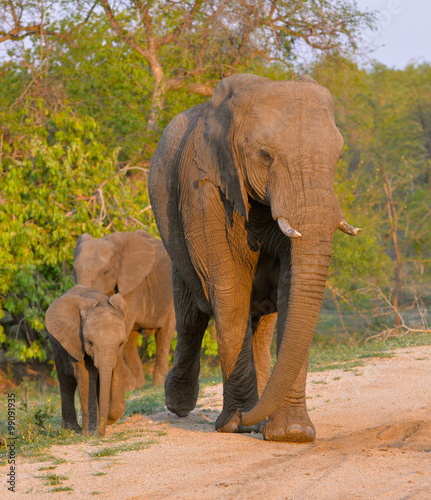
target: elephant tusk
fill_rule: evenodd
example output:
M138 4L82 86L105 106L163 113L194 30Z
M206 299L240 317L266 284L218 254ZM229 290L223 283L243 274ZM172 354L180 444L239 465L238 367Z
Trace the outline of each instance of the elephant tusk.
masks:
M300 233L291 227L288 221L284 218L279 217L277 220L278 225L282 232L287 236L291 238L297 238L302 236L301 233Z
M338 225L338 229L339 229L345 233L352 236L356 236L361 232L361 228L354 227L352 226L343 219L342 219Z

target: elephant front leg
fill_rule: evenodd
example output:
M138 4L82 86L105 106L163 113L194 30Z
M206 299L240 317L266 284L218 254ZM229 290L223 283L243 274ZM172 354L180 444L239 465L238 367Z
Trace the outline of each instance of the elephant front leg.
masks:
M203 335L209 321L209 315L203 312L198 308L192 295L179 274L175 271L173 275L174 281L177 340L173 367L166 377L165 386L165 400L168 410L180 417L186 417L195 407L199 390L200 354Z
M75 393L77 385L76 379L73 375L69 376L65 374L61 367L57 370L60 387L62 419L62 429L72 429L76 431L81 430L81 428L78 423L74 399L75 399Z
M223 432L259 432L259 424L245 428L240 425L240 413L251 409L256 403L258 399L257 380L252 351L252 329L249 310L250 306L248 300L249 294L236 285L231 288L237 291L235 297L219 295L213 300L217 306L215 317L219 343L219 355L223 377L223 409L216 422L216 430ZM262 373L264 379L266 374Z
M163 326L156 331L156 357L154 369L153 382L154 386L163 386L168 372L168 368L169 352L175 331L175 316L172 310L172 314L166 319Z
M308 363L305 363L300 372L289 394L278 408L269 418L262 432L265 440L276 441L295 442L302 443L314 441L316 435L315 428L308 414L305 394L307 371L307 367Z
M89 435L97 430L97 420L98 408L97 401L98 397L97 392L97 383L98 375L97 370L94 366L92 360L87 358L79 362L73 363L74 372L77 381L79 397L80 398L82 418L83 435Z

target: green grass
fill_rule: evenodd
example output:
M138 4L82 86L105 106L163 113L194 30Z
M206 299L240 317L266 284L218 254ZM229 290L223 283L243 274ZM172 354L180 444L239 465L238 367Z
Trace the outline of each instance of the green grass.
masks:
M126 408L124 416L129 416L135 414L153 414L162 411L166 409L164 398L164 392L163 388L150 388L143 394L141 396L129 398L126 402Z
M66 476L64 476L51 473L46 475L36 477L43 479L46 485L58 485L62 483L65 480L70 479Z
M135 451L145 449L149 447L157 442L154 440L149 440L145 442L137 442L114 447L106 447L94 452L89 452L89 455L93 458L99 458L115 456L121 453L129 451Z
M364 359L375 357L392 357L393 355L390 351L394 349L411 347L431 344L431 334L419 334L415 335L407 335L403 337L391 338L385 341L377 340L371 340L360 344L346 345L345 344L322 347L318 345L313 345L311 350L309 364L309 371L316 372L332 369L350 369L356 366L361 366Z

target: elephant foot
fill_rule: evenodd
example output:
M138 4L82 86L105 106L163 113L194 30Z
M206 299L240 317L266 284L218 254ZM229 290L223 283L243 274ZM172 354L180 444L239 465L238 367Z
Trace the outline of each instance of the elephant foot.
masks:
M62 424L62 428L65 429L70 429L76 431L81 431L82 429L80 425L75 421L65 421L63 420Z
M259 423L252 426L243 426L241 423L241 418L240 411L236 409L236 412L228 418L223 411L219 416L216 421L215 427L218 432L233 433L249 433L254 432L256 433L261 432L261 424Z
M168 410L180 417L186 417L195 407L199 390L199 384L197 380L193 385L188 381L180 381L170 372L167 377L165 383L165 402Z
M125 402L121 402L123 403L118 403L110 407L109 410L107 420L107 424L110 425L114 423L120 419L123 415L125 410Z
M316 433L315 428L309 417L305 407L292 407L280 409L270 416L267 423L264 427L262 433L265 440L302 443L311 442L315 440Z

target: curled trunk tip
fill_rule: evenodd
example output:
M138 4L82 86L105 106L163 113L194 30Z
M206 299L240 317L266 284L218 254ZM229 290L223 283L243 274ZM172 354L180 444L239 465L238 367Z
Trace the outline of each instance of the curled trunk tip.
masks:
M342 219L338 225L338 229L339 229L345 233L352 236L356 236L361 232L361 228L354 227L352 226L343 219Z
M293 228L291 227L289 223L285 218L279 217L278 219L277 217L277 222L280 229L285 235L291 238L297 238L302 236L301 233L300 233Z

